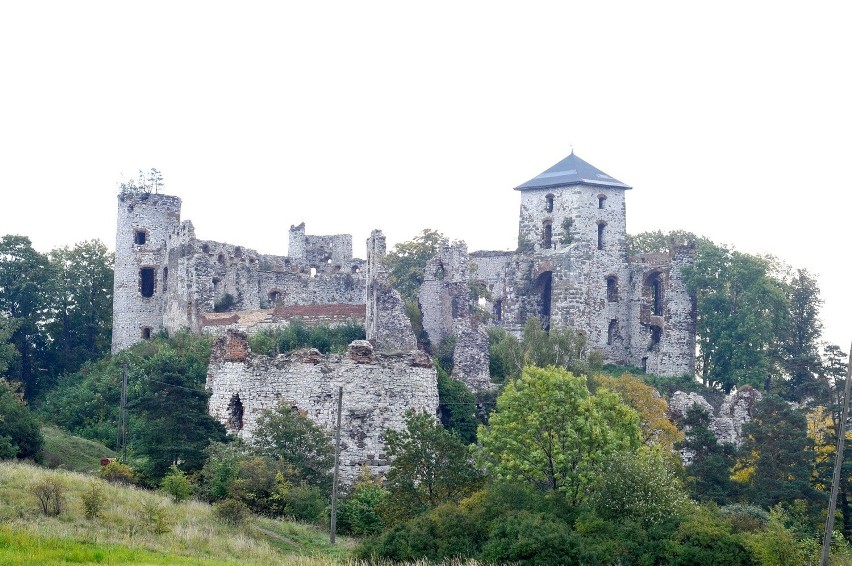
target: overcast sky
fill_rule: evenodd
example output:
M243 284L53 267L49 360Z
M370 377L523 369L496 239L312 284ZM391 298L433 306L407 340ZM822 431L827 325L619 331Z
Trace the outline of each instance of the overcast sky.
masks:
M288 227L304 221L310 234L352 233L359 258L370 229L382 228L392 246L428 227L467 241L470 249L510 249L516 245L519 196L513 189L571 152L632 187L627 200L628 231L685 229L751 253L766 253L818 275L825 303L826 338L847 350L852 334L849 155L852 126L850 71L852 36L843 3L695 2L361 2L4 2L0 10L0 233L27 234L39 251L97 237L114 248L117 182L154 166L163 172L167 192L183 198L183 219L192 219L199 237L248 246L266 253L286 254Z

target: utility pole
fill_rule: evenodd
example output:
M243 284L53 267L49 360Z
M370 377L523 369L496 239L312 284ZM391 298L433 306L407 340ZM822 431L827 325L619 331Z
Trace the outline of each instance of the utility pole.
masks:
M333 477L333 485L331 509L330 542L334 545L336 536L337 508L338 483L339 469L340 447L341 424L342 404L343 389L341 385L338 392L337 415L335 447L335 461Z
M852 382L852 347L850 347L847 372L844 390L842 416L838 437L835 464L833 475L833 479L825 530L820 566L828 566L831 538L832 540L834 517L836 509L837 498L844 457L845 440L849 407L850 385Z

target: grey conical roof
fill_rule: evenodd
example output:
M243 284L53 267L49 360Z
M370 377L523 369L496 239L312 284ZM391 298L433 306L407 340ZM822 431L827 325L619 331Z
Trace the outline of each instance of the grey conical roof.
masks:
M527 190L575 185L587 185L629 189L631 187L606 174L575 155L573 151L570 155L545 171L523 184L515 188L515 190Z

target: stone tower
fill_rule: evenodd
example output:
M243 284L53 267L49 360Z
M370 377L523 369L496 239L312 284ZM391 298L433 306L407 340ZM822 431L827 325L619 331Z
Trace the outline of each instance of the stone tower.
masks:
M164 292L168 282L167 251L167 239L180 225L181 199L173 196L145 193L119 195L118 200L117 228L115 254L115 271L112 351L117 352L151 336L163 328Z
M604 351L607 359L624 359L627 346L626 334L628 297L626 290L629 273L627 267L625 193L631 187L613 178L572 154L537 176L516 188L521 194L519 230L519 248L528 253L532 261L530 268L531 286L527 299L526 312L531 315L537 311L544 327L569 326L586 334L591 347Z

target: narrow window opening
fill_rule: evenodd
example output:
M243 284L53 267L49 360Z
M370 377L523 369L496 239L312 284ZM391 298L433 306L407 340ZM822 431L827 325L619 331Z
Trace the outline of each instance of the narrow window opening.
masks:
M653 312L654 316L663 316L663 284L658 274L652 281Z
M168 267L163 267L163 289L164 293L167 289L168 279Z
M214 297L217 293L218 291L218 286L220 282L220 279L215 277L212 279L213 291Z
M134 230L134 243L137 245L144 245L146 242L147 233L143 230Z
M607 345L613 345L614 341L618 336L618 323L617 319L612 319L609 323L608 330Z
M601 223L602 224L598 224L597 237L597 250L604 250L604 238L605 224Z
M605 207L605 202L607 198L605 195L599 195L598 198L598 208L600 209L604 209Z
M615 276L611 276L606 279L607 287L607 298L608 302L618 302L618 293L617 280Z
M151 339L152 329L149 327L143 327L141 333L142 339L146 340L150 340Z
M546 249L552 249L552 225L549 221L544 224L542 247Z
M217 261L219 264L224 265L225 263L225 258L224 254L220 253L219 255L218 253Z
M239 431L243 429L243 422L244 408L242 403L238 394L234 394L230 400L227 410L228 417L227 422L227 428L230 430Z
M281 299L281 292L276 290L269 292L268 296L270 304L274 306L278 304Z
M538 276L535 281L533 287L532 292L538 295L539 301L539 316L541 321L542 327L545 331L549 331L550 327L552 288L552 271L547 271Z
M155 286L155 273L153 268L146 267L140 269L139 276L139 286L140 292L143 297L153 297Z
M651 326L651 346L652 348L656 346L660 343L662 333L662 329L658 326Z
M495 301L494 306L494 314L496 321L502 321L502 300L497 300Z
M549 194L545 197L546 201L545 205L546 204L545 208L547 213L553 212L554 204L554 195L550 194Z
M317 273L317 269L315 267L311 267L310 270L310 277L313 278L315 277Z
M643 374L646 373L647 373L647 367L648 357L643 357L641 363L642 370Z

